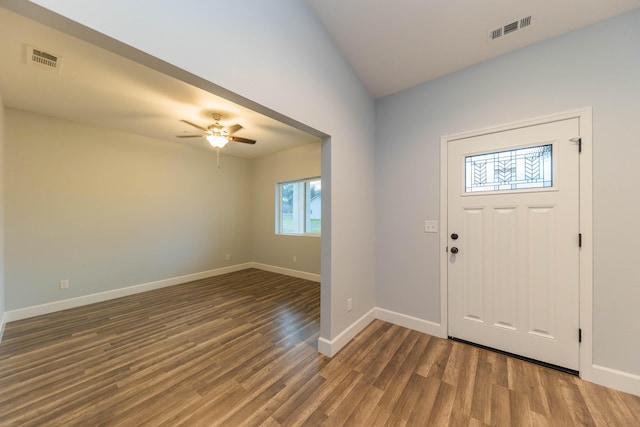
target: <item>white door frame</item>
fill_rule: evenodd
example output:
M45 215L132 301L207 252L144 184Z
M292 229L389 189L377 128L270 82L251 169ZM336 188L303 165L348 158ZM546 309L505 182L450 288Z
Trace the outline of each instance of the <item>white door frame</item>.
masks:
M593 244L592 173L592 107L586 107L581 109L534 118L441 137L440 158L440 246L441 250L440 263L440 288L441 310L440 333L441 337L448 337L448 257L446 252L448 243L448 145L450 141L547 123L566 119L579 118L579 136L582 140L582 149L579 161L579 193L579 223L582 240L579 259L579 324L582 331L582 339L579 352L579 370L581 379L592 380L592 336L593 266Z

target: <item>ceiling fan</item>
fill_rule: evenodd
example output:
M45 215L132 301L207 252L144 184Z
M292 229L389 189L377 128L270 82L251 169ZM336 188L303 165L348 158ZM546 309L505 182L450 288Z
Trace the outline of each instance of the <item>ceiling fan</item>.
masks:
M209 142L211 146L218 149L224 147L229 141L250 144L255 144L256 140L233 136L233 134L243 128L240 124L236 124L225 128L220 122L222 115L218 113L212 113L211 115L216 122L206 128L185 120L181 120L181 121L198 129L205 133L204 135L177 135L178 138L185 138L204 137Z
M217 168L220 169L220 148L223 148L229 141L250 144L252 145L256 143L256 140L233 136L234 133L243 128L242 126L238 124L232 125L226 128L219 123L222 118L222 115L218 113L211 113L212 117L216 122L206 128L185 120L181 120L181 121L198 129L205 133L204 135L177 135L178 138L198 138L203 137L208 141L210 145L216 149L217 164Z

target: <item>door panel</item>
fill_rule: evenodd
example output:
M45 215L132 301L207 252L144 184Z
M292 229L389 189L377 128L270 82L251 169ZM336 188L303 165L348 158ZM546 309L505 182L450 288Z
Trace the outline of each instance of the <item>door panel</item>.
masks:
M453 141L448 143L448 234L457 233L458 239L449 241L448 286L449 335L571 369L578 370L579 250L577 243L579 229L579 168L578 147L569 140L579 135L578 119L570 119Z
M465 289L465 319L480 322L484 322L484 304L482 304L482 300L484 293L483 267L484 267L483 229L484 219L484 209L464 209L464 236L467 236L468 243L466 249L469 253L469 260L466 264L465 281L464 285Z
M493 228L494 232L495 251L493 264L495 275L495 287L496 291L493 296L495 311L495 326L513 330L517 330L516 304L517 300L516 289L511 285L517 281L517 241L516 237L517 225L517 210L514 206L495 209L494 222Z
M554 207L536 207L528 209L529 219L529 285L528 311L529 315L529 333L543 337L554 339L553 332L553 316L555 301L554 289L556 286L554 274L554 265L555 254L551 237L554 233L553 221Z

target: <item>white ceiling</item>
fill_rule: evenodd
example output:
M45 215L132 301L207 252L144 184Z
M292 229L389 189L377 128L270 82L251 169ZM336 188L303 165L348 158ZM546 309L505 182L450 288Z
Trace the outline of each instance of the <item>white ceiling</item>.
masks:
M388 0L306 0L351 64L372 95L377 98L391 94L528 45L640 7L640 0L400 0L392 2ZM533 13L535 24L525 29L516 31L491 42L488 41L488 31Z
M256 144L229 143L222 152L236 157L255 158L303 144L318 141L316 137L188 84L4 9L0 7L0 93L6 106L84 123L96 125L188 145L208 150L213 150L203 138L179 139L176 135L202 133L179 120L183 119L204 127L213 123L210 112L223 113L222 125L240 124L245 127L234 135L257 140ZM63 65L59 74L26 64L24 47L25 43L63 57Z
M0 7L0 92L7 106L76 121L120 130L210 150L203 138L181 139L175 135L199 133L194 128L179 121L183 119L205 127L212 122L210 112L223 113L223 125L239 124L245 127L235 135L259 141L253 146L233 142L223 149L226 154L251 159L317 140L314 136L252 110L26 18ZM402 90L518 48L639 7L640 0L483 0L404 0L393 2L378 0L306 0L341 49L373 96L377 98ZM27 65L24 60L24 43L61 56L64 64L59 75ZM487 31L529 14L534 16L534 25L488 43Z

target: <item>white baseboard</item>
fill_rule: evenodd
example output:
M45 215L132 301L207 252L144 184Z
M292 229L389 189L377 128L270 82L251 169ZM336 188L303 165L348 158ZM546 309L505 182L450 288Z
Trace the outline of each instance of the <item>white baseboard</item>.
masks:
M312 281L316 282L320 282L320 275L312 273L280 267L264 264L254 262L250 262L250 267L262 270L294 277Z
M329 357L333 357L335 355L349 342L369 324L376 319L375 314L376 308L373 308L368 312L352 324L332 340L328 340L321 337L318 340L318 351L323 354Z
M375 318L400 326L438 337L446 338L446 336L443 337L441 325L437 323L421 319L403 314L380 308L376 308Z
M6 313L3 313L2 317L0 319L0 341L1 343L2 339L6 322Z
M5 312L0 327L0 332L2 331L6 322L15 321L90 304L166 287L234 272L250 268L254 268L298 278L320 282L320 275L253 262L248 262L227 267L151 282L102 292L34 306L13 310Z
M635 395L640 397L640 376L617 370L597 365L593 365L592 382L601 385Z
M19 320L63 310L122 297L139 293L202 279L247 269L252 267L251 263L244 263L212 270L141 284L73 298L9 311L5 312L4 319L7 322Z
M397 325L435 336L441 337L442 333L441 325L436 323L380 308L375 307L347 328L332 340L328 340L321 337L318 341L318 351L328 357L332 357L336 354L350 341L367 326L373 321L377 319Z
M375 307L355 322L331 341L321 337L318 341L318 348L319 352L331 358L339 352L342 348L375 319L377 319L424 333L446 339L446 332L443 332L440 324L384 309ZM628 393L640 396L640 375L633 374L593 364L591 382Z

